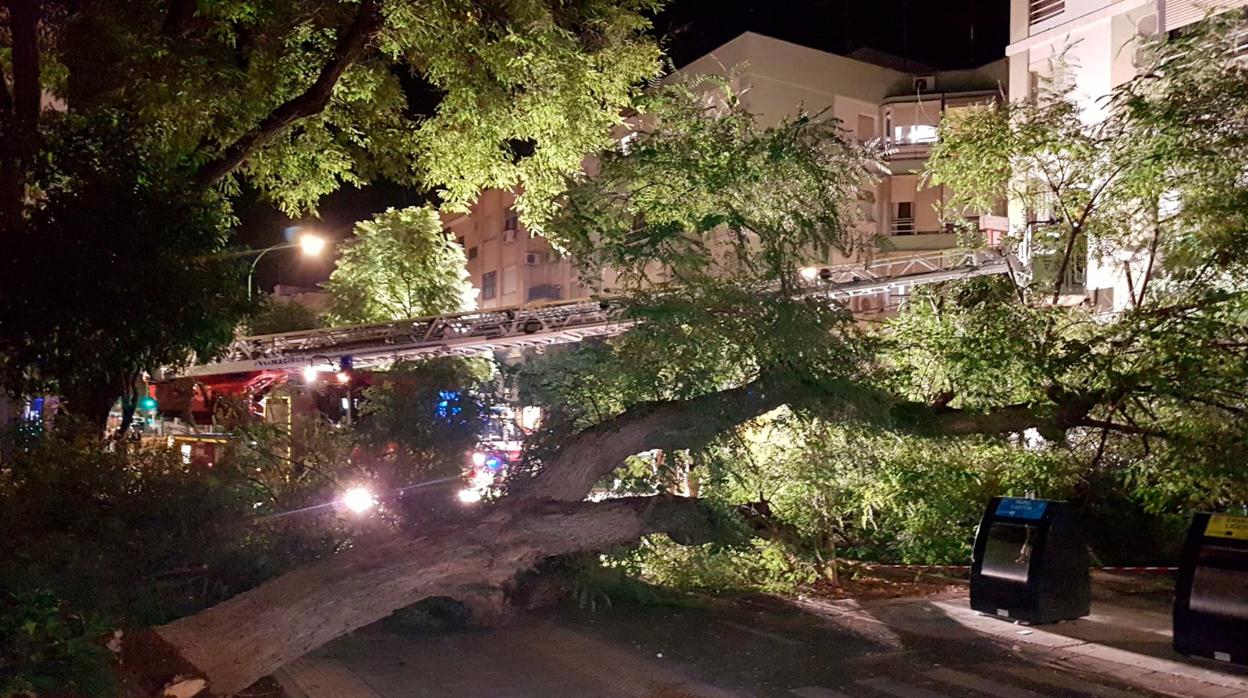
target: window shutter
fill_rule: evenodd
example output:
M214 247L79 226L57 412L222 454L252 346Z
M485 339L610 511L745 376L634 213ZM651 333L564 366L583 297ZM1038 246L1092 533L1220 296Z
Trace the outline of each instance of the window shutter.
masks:
M1060 14L1064 11L1064 0L1030 0L1029 5L1029 25L1034 25L1052 18Z
M1162 14L1164 31L1171 31L1203 19L1209 11L1219 12L1248 4L1248 0L1165 0Z

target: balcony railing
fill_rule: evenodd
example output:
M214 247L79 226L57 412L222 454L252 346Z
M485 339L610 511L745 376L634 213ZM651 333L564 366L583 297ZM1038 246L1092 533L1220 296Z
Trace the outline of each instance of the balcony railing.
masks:
M956 232L952 225L947 225L940 228L922 229L917 228L915 224L915 218L895 218L890 221L889 228L889 233L894 236L911 235L941 235L952 234Z
M891 160L926 159L930 151L931 146L934 141L930 142L907 142L893 141L888 144L886 155L886 159Z
M889 233L894 236L901 235L911 235L916 234L915 221L911 216L910 218L895 218L890 221L889 228Z

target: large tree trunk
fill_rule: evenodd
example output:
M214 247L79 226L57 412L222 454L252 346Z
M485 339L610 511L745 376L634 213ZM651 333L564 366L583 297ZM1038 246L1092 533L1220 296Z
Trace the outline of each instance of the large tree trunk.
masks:
M522 507L501 506L470 525L435 530L417 539L397 534L361 545L278 578L202 612L154 629L165 647L146 633L123 639L123 665L131 685L142 688L135 695L159 695L164 688L182 680L192 687L198 678L206 682L204 692L195 695L230 696L287 663L345 633L381 619L401 607L432 596L477 596L485 589L501 587L519 572L548 557L576 552L603 550L659 531L684 543L710 540L713 527L696 500L667 496L571 503L546 503Z

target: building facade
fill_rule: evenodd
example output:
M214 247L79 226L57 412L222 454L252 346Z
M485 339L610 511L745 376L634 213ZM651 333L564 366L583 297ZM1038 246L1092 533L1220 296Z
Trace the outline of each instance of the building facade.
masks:
M743 104L766 127L800 112L837 119L850 136L863 140L881 139L889 148L887 175L864 193L858 230L865 245L851 257L836 253L827 258L807 260L807 266L838 264L945 249L957 246L957 235L942 223L939 210L947 195L941 187L924 187L920 174L945 110L1002 98L1006 94L1007 68L1004 59L973 70L939 71L870 50L842 57L748 31L681 69L672 79L702 75L730 75ZM514 198L510 192L491 190L484 192L468 214L444 217L446 228L465 248L472 283L480 290L478 304L483 308L583 297L592 291L578 281L572 260L560 258L543 238L528 233L511 208ZM861 312L880 311L895 305L896 300L881 296L853 299L853 310ZM983 217L978 226L995 234L1006 229L1004 201L996 215Z
M1040 85L1060 62L1066 84L1072 88L1083 122L1093 124L1105 117L1106 97L1111 91L1135 77L1139 68L1140 38L1175 31L1204 17L1209 11L1222 11L1248 5L1248 0L1010 0L1010 43L1007 48L1009 96L1012 101L1033 99ZM1126 271L1148 264L1146 251L1122 248L1108 255L1085 254L1072 265L1062 283L1064 295L1071 299L1080 298L1103 310L1117 310L1126 306L1131 296ZM1031 214L1020 201L1010 201L1009 208L1010 227L1015 230L1025 230Z

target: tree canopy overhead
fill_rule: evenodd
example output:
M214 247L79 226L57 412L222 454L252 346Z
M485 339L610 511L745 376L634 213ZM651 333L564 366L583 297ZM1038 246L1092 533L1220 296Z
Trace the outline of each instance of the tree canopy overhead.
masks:
M0 280L6 390L72 393L70 406L98 423L130 377L188 357L211 355L246 311L234 263L212 261L228 245L235 197L243 187L253 188L291 214L314 211L319 198L345 184L363 184L378 178L437 192L449 208L464 208L485 187L520 187L522 214L538 226L567 173L580 167L584 154L605 146L640 85L659 73L660 50L647 32L657 0L611 0L411 3L399 0L175 1L14 2L0 11L0 225L12 267L28 272ZM72 290L28 302L39 283L61 284L54 274L81 250L100 262L77 267Z

